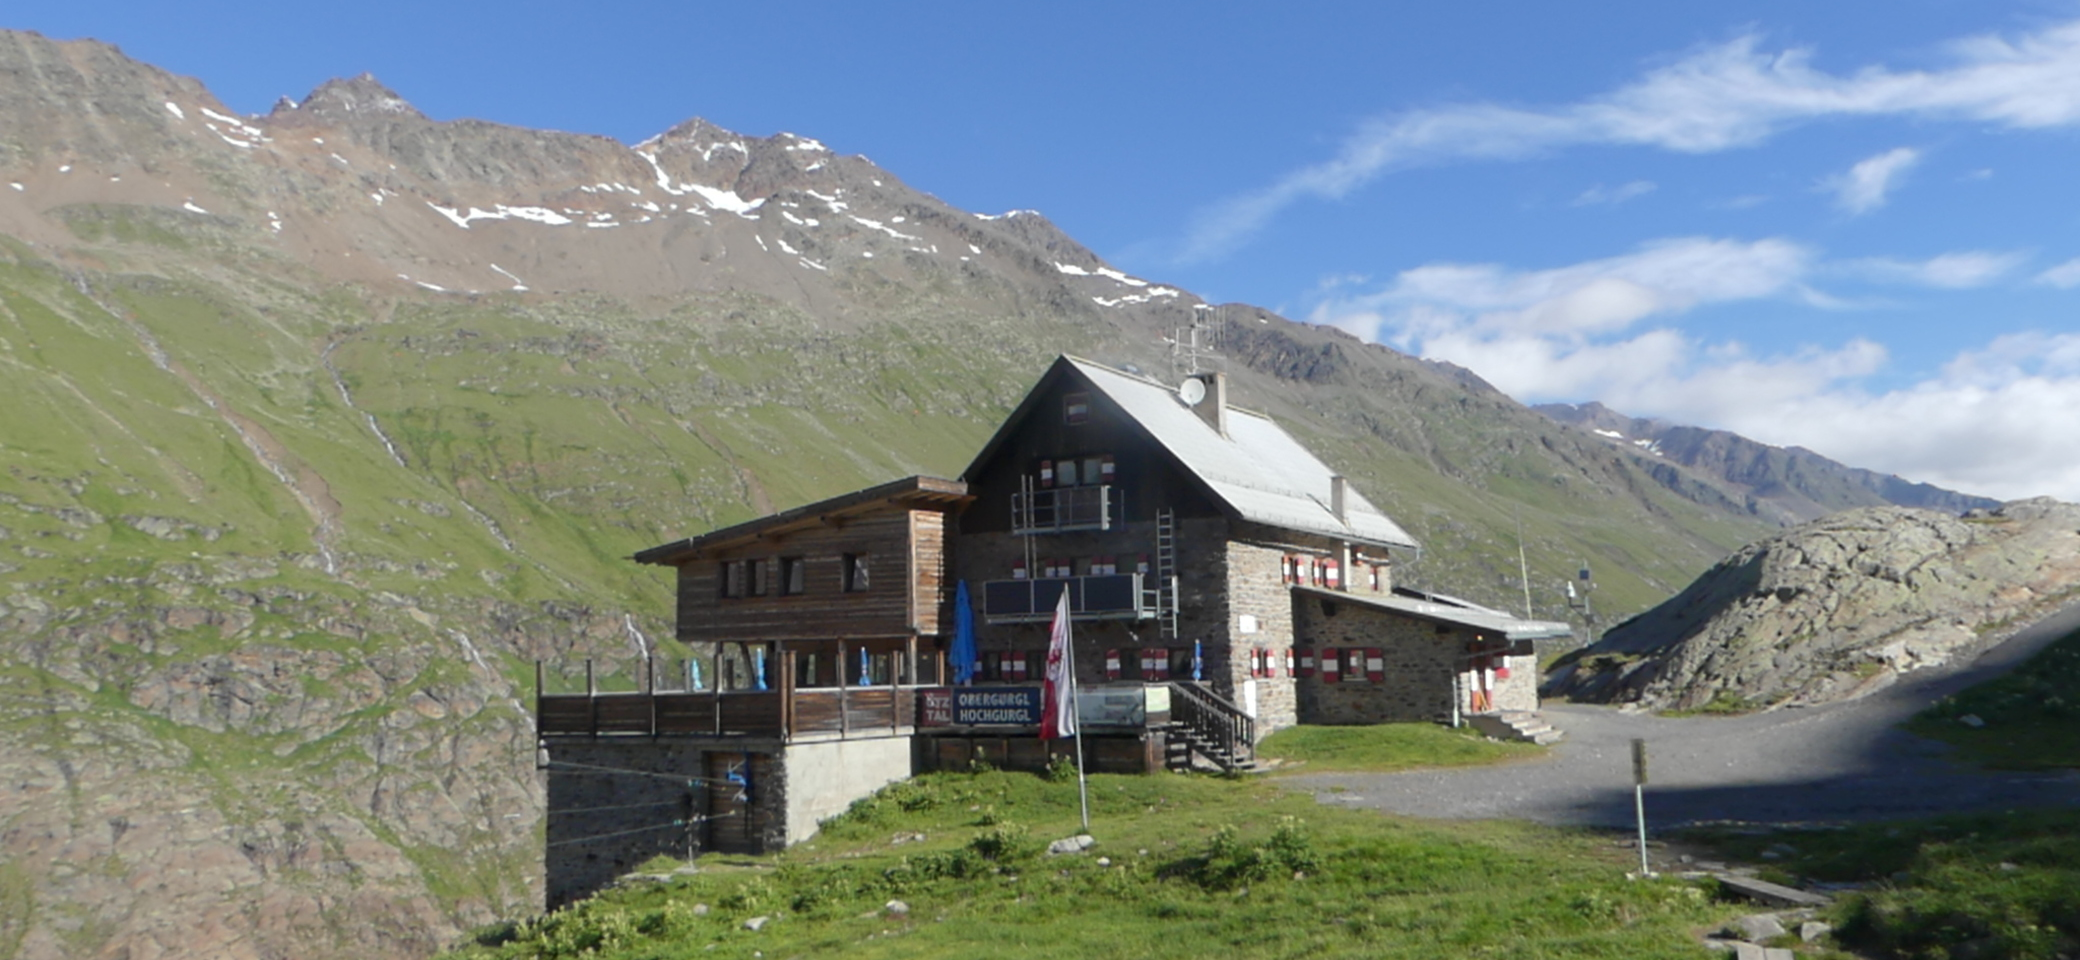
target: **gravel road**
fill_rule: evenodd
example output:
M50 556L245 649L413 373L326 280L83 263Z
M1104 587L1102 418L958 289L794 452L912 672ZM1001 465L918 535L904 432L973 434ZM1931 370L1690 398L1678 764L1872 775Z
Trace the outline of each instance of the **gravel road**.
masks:
M1491 767L1399 773L1299 773L1279 778L1293 788L1313 791L1321 803L1440 818L1521 818L1556 824L1627 826L1633 822L1630 740L1646 738L1650 758L1646 805L1649 824L1659 828L1706 821L1825 822L1919 816L1947 812L2049 805L2080 806L2080 772L2045 774L1980 771L1945 759L1949 747L1898 731L1896 725L1936 699L2006 670L2080 625L2078 603L2022 631L1965 665L1919 672L1857 701L1731 717L1667 718L1598 706L1550 704L1541 712L1568 737L1539 760Z

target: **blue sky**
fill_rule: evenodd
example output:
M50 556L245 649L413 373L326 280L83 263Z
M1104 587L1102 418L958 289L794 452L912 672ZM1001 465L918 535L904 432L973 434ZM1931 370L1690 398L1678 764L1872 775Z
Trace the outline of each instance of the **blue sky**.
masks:
M371 71L436 119L471 117L639 140L694 115L755 136L789 130L871 158L912 185L975 212L1036 208L1117 266L1220 300L1246 301L1471 368L1525 402L1599 399L1625 412L1703 424L1978 493L2080 495L2080 2L1987 2L1669 3L1243 4L824 4L354 4L310 8L219 0L180 4L15 0L3 25L114 41L135 57L203 80L232 108L258 113L331 77Z

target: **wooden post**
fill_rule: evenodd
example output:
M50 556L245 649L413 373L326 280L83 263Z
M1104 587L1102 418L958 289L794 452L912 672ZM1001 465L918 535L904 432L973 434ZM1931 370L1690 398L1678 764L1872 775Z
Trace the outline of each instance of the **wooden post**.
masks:
M598 736L598 704L592 660L588 657L585 661L588 699L588 734L594 737Z
M838 654L836 671L839 688L839 695L838 699L841 739L849 738L848 679L847 681L848 665L845 640L840 639L837 646Z

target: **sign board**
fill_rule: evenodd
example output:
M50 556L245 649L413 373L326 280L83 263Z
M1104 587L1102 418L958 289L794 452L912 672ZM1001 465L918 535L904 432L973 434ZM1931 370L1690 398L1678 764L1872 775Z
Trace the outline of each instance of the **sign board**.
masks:
M1077 709L1079 724L1087 729L1138 728L1146 727L1148 710L1147 698L1142 687L1137 685L1125 687L1080 688L1077 693Z
M992 687L971 688L929 688L918 691L919 701L918 721L920 726L1036 726L1040 723L1042 696L1039 686Z
M918 691L918 701L917 722L920 727L940 727L952 725L953 719L953 691L948 688L926 688Z
M1033 727L1039 725L1042 711L1042 688L1035 686L992 686L969 688L925 688L918 691L918 725L922 727L977 726ZM1079 724L1090 729L1140 729L1146 727L1150 716L1164 717L1170 712L1170 699L1167 685L1129 686L1079 688L1077 695Z
M1631 743L1633 770L1636 785L1644 785L1648 782L1646 740L1639 738L1634 738Z

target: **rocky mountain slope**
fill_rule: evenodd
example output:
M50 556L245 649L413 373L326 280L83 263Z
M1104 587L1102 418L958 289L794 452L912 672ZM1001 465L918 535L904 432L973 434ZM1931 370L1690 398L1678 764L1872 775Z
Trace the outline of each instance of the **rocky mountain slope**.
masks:
M1901 674L1964 658L2080 595L2080 506L2036 498L1957 516L1899 507L1860 508L1820 519L1749 546L1716 565L1674 598L1612 629L1605 637L1557 665L1548 682L1549 693L1598 702L1629 702L1656 709L1741 708L1819 703L1858 696L1888 684Z
M670 653L668 583L624 558L643 547L908 473L956 473L1058 350L1168 376L1175 357L1163 339L1197 320L1218 343L1238 402L1278 416L1426 544L1410 580L1499 604L1515 596L1518 515L1543 604L1584 559L1599 569L1599 607L1640 610L1770 526L1734 498L1666 461L1551 423L1467 373L1116 271L1033 212L981 215L954 209L867 162L798 136L746 137L694 120L643 143L425 117L370 77L335 82L259 118L233 114L200 84L132 61L110 46L0 31L0 562L0 957L401 957L539 904L541 808L527 705L535 662Z
M1728 431L1678 425L1657 419L1630 417L1595 402L1580 404L1540 404L1532 408L1556 421L1576 426L1615 444L1635 447L1720 485L1757 515L1790 525L1851 508L1889 504L1956 513L1998 506L1995 500L1952 491L1838 463L1803 447L1784 448L1764 444Z

